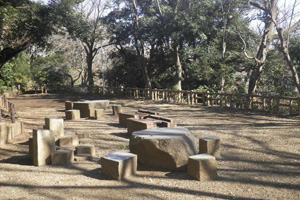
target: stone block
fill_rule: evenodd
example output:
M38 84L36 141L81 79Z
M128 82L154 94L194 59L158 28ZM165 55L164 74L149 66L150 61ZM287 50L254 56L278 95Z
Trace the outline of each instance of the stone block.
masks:
M52 165L65 165L70 164L73 160L71 159L73 159L72 155L72 151L66 150L60 150L53 152L51 155L51 159Z
M4 122L1 122L0 125L0 145L6 144L8 140L8 137L6 125Z
M74 161L79 162L79 161L83 161L92 160L93 158L91 155L87 154L78 154L74 156Z
M28 140L29 144L29 158L32 162L33 160L34 155L33 144L33 138L29 138L29 142Z
M152 115L159 115L159 113L154 111L142 109L138 109L138 112L147 114Z
M94 117L95 115L95 104L91 103L88 101L85 101L81 102L74 102L73 110L74 109L80 110L80 116L81 118L85 118Z
M12 142L12 141L15 137L16 135L17 137L16 130L16 125L14 124L8 123L10 124L6 124L7 140L8 142Z
M79 144L79 140L77 135L66 135L64 136L63 136L58 139L58 143L60 147L64 146L68 146L77 145Z
M33 162L35 166L38 166L51 164L51 153L53 153L55 149L55 135L53 131L44 129L34 129L33 132Z
M64 120L61 118L45 118L45 124L44 128L50 130L54 132L57 139L63 136L64 136Z
M128 118L127 121L127 132L130 136L132 132L142 130L148 129L157 128L157 125L155 120L140 119Z
M109 154L101 158L101 167L102 165L101 171L103 174L116 180L121 180L126 178L136 173L137 169L137 155L131 153L123 152L114 152L116 153Z
M89 154L87 155L95 156L95 146L93 145L87 144L83 144L85 145L80 145L76 147L75 155L76 153L76 155L79 154Z
M104 115L104 109L95 109L95 118L98 120L103 119Z
M65 101L65 110L72 110L73 108L73 102L69 101Z
M211 155L207 154L197 154L199 155L194 155L189 157L188 164L188 174L192 177L200 181L211 180L213 180L217 178L217 166L215 157Z
M133 114L119 113L119 124L127 127L127 119L132 118L136 119L140 119L138 114Z
M67 120L79 120L80 118L80 110L76 110L72 109L74 110L66 110L65 112L65 116Z
M89 133L76 133L76 135L77 135L79 139L88 138L89 138Z
M211 137L204 137L199 139L199 153L201 154L206 153L212 155L217 158L220 158L220 149L221 143L219 138Z
M118 113L121 113L123 109L122 106L123 105L118 104L114 104L113 106L112 104L112 109L113 115L117 115L116 116L120 114Z
M165 117L156 115L150 115L144 118L147 119L153 119L158 120L161 122L157 124L159 125L157 126L162 127L175 127L177 124L175 120L170 118Z

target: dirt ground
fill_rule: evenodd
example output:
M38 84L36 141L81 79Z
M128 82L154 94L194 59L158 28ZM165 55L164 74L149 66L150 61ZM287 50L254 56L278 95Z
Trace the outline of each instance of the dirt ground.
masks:
M138 101L122 99L112 99L112 102L124 104L124 111L132 112L142 108L158 111L162 115L176 119L178 124L191 130L196 137L212 136L219 137L222 143L221 153L222 157L217 161L219 178L215 181L201 182L191 179L185 172L178 172L158 171L139 167L137 175L132 177L125 181L121 182L109 179L101 174L101 166L97 160L74 163L70 166L60 167L51 166L35 167L28 158L28 138L32 135L32 128L41 128L44 124L44 117L64 117L64 100L87 99L101 99L101 97L84 97L49 95L24 95L10 100L15 104L19 118L25 122L25 133L17 137L13 144L9 144L0 148L0 199L110 199L114 200L121 199L270 199L300 199L300 120L296 118L284 118L223 109L198 106L186 106L161 103L155 103L151 101ZM118 125L118 118L112 115L111 109L107 109L105 119L98 121L91 119L82 119L78 121L65 121L65 133L89 133L93 143L96 147L96 154L99 158L107 154L120 150L128 151L129 140L126 134L126 129Z

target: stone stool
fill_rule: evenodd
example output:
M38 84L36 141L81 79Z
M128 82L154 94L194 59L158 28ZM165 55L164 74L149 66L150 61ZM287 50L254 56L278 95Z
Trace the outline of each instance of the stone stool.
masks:
M194 155L189 157L188 164L187 169L188 167L188 174L194 178L200 181L205 180L212 180L216 178L217 178L217 171L216 160L214 156L207 154L197 154L199 155Z
M93 156L95 156L95 146L93 145L87 144L83 144L85 145L80 145L76 147L76 149L75 153L78 154L87 154Z
M79 144L79 140L77 135L67 135L60 137L58 140L59 146L68 146L77 145Z
M29 158L32 162L33 160L33 156L34 158L33 153L33 138L32 137L28 139L30 140L28 141L29 143Z
M112 105L112 109L113 115L119 115L120 112L121 114L122 110L122 105L118 104L114 104L116 105Z
M211 137L203 137L205 138L200 138L199 143L199 152L200 154L205 153L215 156L216 158L220 158L220 149L221 143L219 138Z
M132 175L136 173L137 169L137 155L131 153L123 152L114 152L116 153L109 154L101 158L101 165L102 167L101 172L105 175L110 177L116 180L121 180Z
M68 164L72 162L72 151L64 150L58 150L54 152L51 155L51 164L54 165L64 165Z
M66 119L69 120L79 120L80 118L80 110L66 110L65 113Z
M95 109L95 119L99 120L103 118L104 114L104 109Z
M65 110L72 110L73 108L73 102L69 101L65 101Z

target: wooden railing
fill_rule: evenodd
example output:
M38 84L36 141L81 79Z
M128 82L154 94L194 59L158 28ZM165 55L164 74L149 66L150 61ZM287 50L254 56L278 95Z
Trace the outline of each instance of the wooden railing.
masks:
M14 104L13 104L10 102L8 100L5 96L6 95L1 95L0 98L0 121L2 121L2 116L3 112L8 115L9 115L10 119L12 122L13 123L17 122L16 121L15 116L15 108Z
M247 110L267 112L272 114L289 115L300 115L300 97L293 97L271 96L256 95L240 94L218 93L201 92L189 91L176 91L160 89L153 89L131 88L95 87L90 88L86 88L86 93L103 94L112 96L129 98L136 99L147 99L155 101L162 101L172 103L192 105L217 106L227 108L243 109ZM69 88L65 88L64 91L74 91L74 89Z

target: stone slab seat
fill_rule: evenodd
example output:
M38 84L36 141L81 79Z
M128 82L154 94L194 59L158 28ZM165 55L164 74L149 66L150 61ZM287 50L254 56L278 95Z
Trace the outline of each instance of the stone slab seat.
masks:
M188 174L192 177L200 181L207 180L213 180L217 178L217 166L215 157L211 155L207 154L197 154L199 155L194 155L189 157L188 166Z
M221 156L220 150L221 142L219 138L211 137L204 137L199 139L199 154L207 153L208 154L212 155L217 158L220 158Z
M128 124L127 120L130 118L139 119L139 115L137 113L133 114L123 113L119 113L119 124L124 126L127 127L127 122Z
M188 129L181 127L174 127L172 128L162 128L150 129L139 131L133 132L130 138L129 147L131 153L137 154L139 163L145 166L166 170L175 171L185 171L187 168L188 160L189 156L197 154L196 144L197 140Z
M132 175L136 174L137 168L137 155L131 153L123 152L116 152L107 155L101 158L101 167L102 165L101 171L103 174L116 180L121 180L126 178Z
M59 147L60 145L61 147L64 146L77 145L79 144L79 140L77 135L67 135L60 137L58 140Z
M106 110L108 106L110 101L108 100L88 100L84 101L81 101L73 102L73 109L79 109L80 111L80 115L82 118L91 117L95 117L95 109L102 109Z
M95 147L94 145L86 144L81 144L77 146L76 149L75 153L76 155L79 154L87 154L93 156L95 156Z
M161 125L157 125L160 127L160 126L165 127L175 127L177 125L175 120L170 118L165 117L156 115L150 115L145 118L147 119L154 119L162 121Z
M155 128L157 127L157 122L155 120L139 119L132 118L128 118L127 121L127 132L130 136L134 131L136 131Z
M66 110L65 113L66 120L80 120L80 110L77 110L73 109L71 110Z
M74 159L72 155L72 151L68 150L56 150L58 151L54 151L51 155L51 164L54 165L65 165L70 164L73 160Z
M154 111L142 109L138 109L138 112L143 113L149 114L152 115L159 115L159 113Z

